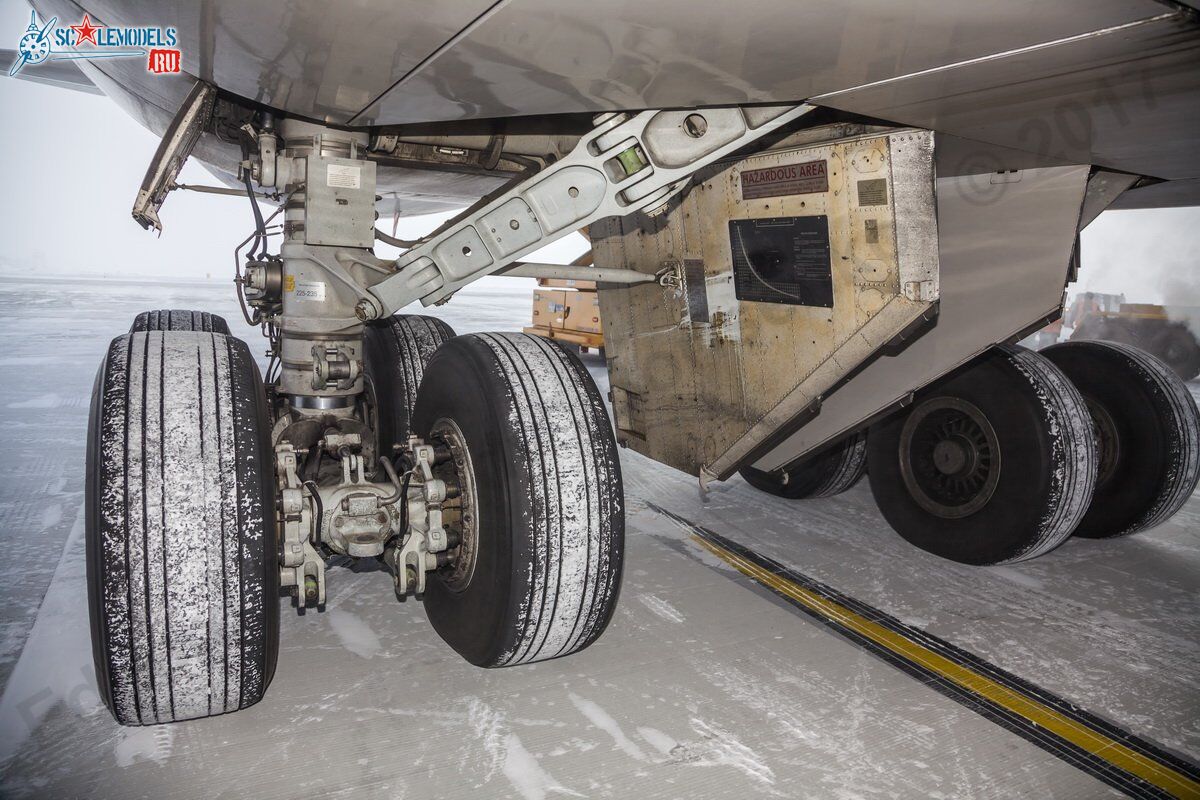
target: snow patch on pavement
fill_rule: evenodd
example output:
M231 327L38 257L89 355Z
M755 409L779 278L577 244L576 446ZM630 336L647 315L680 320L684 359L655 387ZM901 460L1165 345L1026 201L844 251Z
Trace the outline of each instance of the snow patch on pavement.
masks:
M329 622L334 632L344 647L362 658L369 659L375 656L383 649L378 636L362 618L352 612L337 608L328 611Z
M503 766L503 772L513 786L525 800L544 800L549 792L553 792L574 797L586 797L561 785L541 767L537 760L524 746L517 735L509 733L505 743L505 758Z
M596 703L572 693L568 697L576 707L592 724L612 737L616 746L628 755L639 761L645 761L646 757L643 751L631 740L627 737L615 719Z
M645 606L658 616L672 623L685 623L686 617L667 601L654 595L641 595L638 598Z
M40 522L42 531L52 528L61 522L63 515L63 508L61 504L56 503L45 508L42 513Z
M114 750L114 756L119 767L128 767L140 761L152 761L160 765L169 758L173 748L174 730L170 725L124 728L121 732L121 737Z
M701 738L701 742L690 744L689 749L694 748L696 758L691 762L699 766L730 766L765 786L773 786L775 782L774 772L755 751L741 742L730 733L700 718L693 718L691 722L692 728Z
M638 735L654 748L661 754L668 757L678 745L678 742L668 735L661 731L655 728L642 726L637 728Z

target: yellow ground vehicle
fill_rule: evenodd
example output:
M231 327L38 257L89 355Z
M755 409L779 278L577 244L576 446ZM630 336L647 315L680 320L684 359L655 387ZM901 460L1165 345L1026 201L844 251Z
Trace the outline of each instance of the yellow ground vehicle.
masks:
M594 281L543 278L538 280L539 288L533 295L532 325L523 329L524 333L537 335L573 345L583 352L593 349L604 355L604 336L596 285Z

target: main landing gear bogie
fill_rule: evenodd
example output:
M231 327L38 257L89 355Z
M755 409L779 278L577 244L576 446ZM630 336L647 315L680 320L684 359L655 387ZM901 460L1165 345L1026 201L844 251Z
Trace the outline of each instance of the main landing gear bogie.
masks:
M349 403L322 408L296 407L266 387L244 342L216 330L217 317L177 313L139 315L136 331L114 340L96 381L91 418L88 460L88 577L96 668L105 702L121 724L153 724L231 712L261 700L273 674L278 651L280 590L293 592L300 610L324 604L326 565L333 556L376 560L394 573L397 596L419 596L436 631L464 658L482 667L510 666L565 655L586 648L602 634L616 606L623 554L623 507L616 444L599 394L579 359L551 342L517 333L459 336L434 318L409 316L382 321L366 333L366 393Z
M981 565L1017 562L1049 552L1071 536L1103 538L1130 534L1163 523L1182 507L1200 480L1200 414L1187 388L1167 364L1131 346L1107 342L1073 341L1037 353L1016 347L995 347L962 369L920 392L909 406L869 429L868 470L872 490L882 515L903 538L926 551L959 562Z

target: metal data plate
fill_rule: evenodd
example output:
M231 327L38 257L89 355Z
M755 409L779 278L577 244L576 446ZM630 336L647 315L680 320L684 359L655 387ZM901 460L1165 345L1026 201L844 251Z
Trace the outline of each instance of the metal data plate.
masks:
M310 245L367 248L374 247L376 166L374 162L312 155L307 158L305 242Z
M733 220L729 221L730 248L732 253L735 295L739 301L765 302L833 308L833 293L828 218L822 214L814 216Z
M678 285L646 284L599 291L619 440L636 451L684 471L724 477L811 415L815 402L927 312L938 299L938 239L933 190L933 133L908 129L847 137L841 125L823 131L800 131L769 150L715 168L663 215L605 219L590 226L596 266L629 268L652 275L669 268L678 274Z

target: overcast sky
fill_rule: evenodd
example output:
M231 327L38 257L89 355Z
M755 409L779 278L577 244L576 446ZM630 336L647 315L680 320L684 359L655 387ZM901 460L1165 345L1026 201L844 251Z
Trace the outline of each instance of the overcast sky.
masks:
M245 199L174 192L160 214L166 229L160 239L140 228L130 217L131 204L158 140L106 98L14 80L0 77L0 167L5 189L0 205L0 271L93 275L117 273L162 278L175 277L229 279L233 246L250 231L251 220ZM1130 301L1200 304L1200 208L1143 211L1106 212L1084 232L1081 288L1125 293ZM28 22L28 8L22 0L0 0L0 46L13 47ZM210 184L214 181L198 164L188 164L180 182ZM429 230L437 220L418 218L401 224L401 237ZM568 258L581 247L578 239L558 253Z

